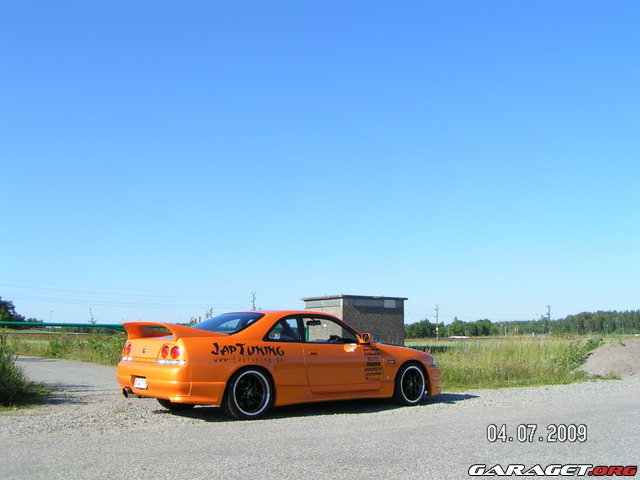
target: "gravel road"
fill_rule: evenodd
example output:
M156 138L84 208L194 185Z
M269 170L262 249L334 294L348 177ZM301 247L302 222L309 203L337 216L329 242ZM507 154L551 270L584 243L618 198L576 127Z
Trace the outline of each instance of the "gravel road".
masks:
M423 405L411 408L397 407L385 401L336 402L274 409L268 419L248 422L230 421L215 407L200 407L181 415L169 414L152 399L124 399L119 393L114 368L64 360L21 358L18 363L30 378L59 388L48 403L34 408L0 413L0 434L4 445L0 473L1 479L86 479L127 478L187 480L210 479L275 479L292 478L327 479L465 479L472 464L523 464L528 466L553 464L636 465L640 462L640 379L636 376L619 381L597 381L571 385L495 390L475 390L454 394L445 393ZM583 443L550 443L545 441L548 424L586 424L589 438ZM505 425L513 441L490 443L487 439L488 424ZM515 439L518 424L536 424L538 428L533 442L519 442Z

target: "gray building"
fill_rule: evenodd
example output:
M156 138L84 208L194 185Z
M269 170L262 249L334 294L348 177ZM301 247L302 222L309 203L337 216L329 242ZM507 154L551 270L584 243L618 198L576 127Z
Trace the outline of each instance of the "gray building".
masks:
M404 302L407 298L399 297L365 296L347 295L327 296L302 298L306 310L331 314L341 319L361 332L367 332L371 333L374 341L390 344L404 345Z

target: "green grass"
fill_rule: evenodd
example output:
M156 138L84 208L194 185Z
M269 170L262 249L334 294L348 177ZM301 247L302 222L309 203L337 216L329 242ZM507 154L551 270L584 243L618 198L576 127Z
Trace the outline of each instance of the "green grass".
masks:
M6 335L0 333L0 410L13 409L20 406L25 406L40 403L45 399L49 392L46 388L39 384L27 380L20 369L15 365L16 355L14 349L7 340Z
M548 338L527 339L521 338L505 340L478 340L459 342L407 342L407 346L412 346L433 354L437 362L442 368L442 381L443 391L457 391L476 388L496 388L530 386L572 383L589 379L585 374L573 372L584 362L584 356L590 351L603 344L603 339L587 339L583 340Z
M126 340L126 334L116 333L111 335L93 334L80 335L58 334L52 335L47 339L32 339L17 335L12 338L13 347L18 354L36 356L48 358L56 358L88 362L109 365L117 365L121 357L121 352Z

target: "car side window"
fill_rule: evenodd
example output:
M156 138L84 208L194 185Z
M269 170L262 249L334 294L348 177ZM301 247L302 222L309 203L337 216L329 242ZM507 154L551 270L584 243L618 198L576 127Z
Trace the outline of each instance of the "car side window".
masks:
M357 343L356 336L352 331L346 328L341 324L330 319L319 317L305 317L303 320L307 341L311 343Z
M298 322L296 318L290 318L281 320L275 324L273 328L269 332L266 337L266 340L286 342L300 342L301 340L298 326Z

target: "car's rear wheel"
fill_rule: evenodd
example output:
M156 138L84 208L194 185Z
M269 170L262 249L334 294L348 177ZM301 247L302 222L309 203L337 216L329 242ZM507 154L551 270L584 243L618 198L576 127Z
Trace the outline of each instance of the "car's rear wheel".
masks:
M402 366L397 375L395 381L394 396L394 400L401 405L413 406L422 402L426 389L426 380L425 375L421 367L417 364L413 363L409 363Z
M265 414L271 406L273 402L273 390L271 382L266 373L256 368L246 368L235 373L228 382L222 407L227 414L235 418L246 420L259 418Z
M163 399L157 399L161 406L173 412L180 412L187 411L191 409L195 406L194 404L182 403L176 403L169 400Z

